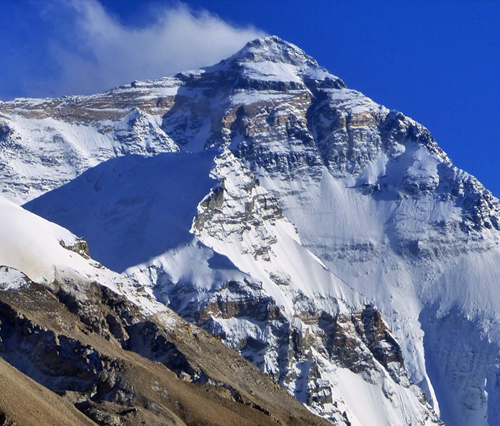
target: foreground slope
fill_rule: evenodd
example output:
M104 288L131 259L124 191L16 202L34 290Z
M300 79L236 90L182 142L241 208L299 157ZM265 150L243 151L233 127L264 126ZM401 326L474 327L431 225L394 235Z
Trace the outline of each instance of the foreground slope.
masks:
M0 385L4 391L0 397L0 420L3 425L50 426L63 426L70 425L95 426L96 424L69 403L59 396L45 388L21 373L2 359L0 359Z
M122 271L184 317L221 336L224 341L272 375L294 395L322 415L342 423L343 410L352 423L366 424L366 410L360 409L352 389L362 390L372 407L383 406L381 413L374 409L367 417L398 424L432 421L434 414L416 399L424 401L407 379L420 384L435 408L450 425L498 424L500 389L496 386L498 346L498 310L499 202L475 178L455 168L425 128L400 113L390 111L351 89L295 46L273 37L251 42L237 54L215 66L151 82L137 82L100 95L49 100L19 100L1 104L2 187L5 194L20 203L66 183L91 166L112 158L68 185L32 201L27 208L94 240L90 245L102 250L102 261ZM172 173L155 172L159 185L140 193L149 180L146 172L133 181L145 160L115 158L130 154L152 156L162 152L151 164L165 164ZM208 192L198 202L170 186L182 187L185 180L186 187ZM146 225L157 222L160 209L170 221L156 236ZM193 168L168 167L174 156L192 156ZM153 246L140 241L135 259L127 237L143 234ZM396 341L370 302L375 303L402 346ZM178 202L191 220L181 220L174 214ZM168 234L178 223L183 237ZM105 222L111 212L116 220Z

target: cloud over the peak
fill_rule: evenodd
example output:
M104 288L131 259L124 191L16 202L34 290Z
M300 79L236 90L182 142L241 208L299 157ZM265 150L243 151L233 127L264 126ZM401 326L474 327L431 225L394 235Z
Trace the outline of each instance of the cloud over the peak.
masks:
M59 3L57 13L53 13L55 8L44 14L44 19L50 21L55 30L47 42L47 54L51 59L54 72L49 76L44 77L39 75L37 80L27 72L24 88L32 93L28 96L51 96L67 94L88 94L109 89L135 80L154 79L174 74L179 71L211 65L235 53L248 41L266 34L252 27L237 28L208 12L194 12L180 2L174 7L156 9L156 21L142 27L128 27L109 14L97 0L74 0L70 2ZM61 9L64 9L65 24L61 23Z

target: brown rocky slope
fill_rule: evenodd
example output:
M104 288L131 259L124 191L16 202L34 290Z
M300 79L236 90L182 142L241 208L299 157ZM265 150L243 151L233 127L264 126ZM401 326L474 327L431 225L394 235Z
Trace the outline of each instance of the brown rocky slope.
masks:
M102 425L324 425L331 424L313 415L267 376L217 339L169 311L145 318L129 301L97 283L83 284L78 282L54 283L51 288L34 283L26 279L26 286L0 291L0 371L0 425L88 425L96 423Z

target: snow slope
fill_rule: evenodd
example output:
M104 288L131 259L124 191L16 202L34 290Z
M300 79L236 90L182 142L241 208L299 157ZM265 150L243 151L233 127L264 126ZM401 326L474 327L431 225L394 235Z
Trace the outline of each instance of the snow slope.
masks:
M80 255L64 248L60 242L70 247L77 239L67 230L27 211L2 197L0 201L0 234L2 243L0 247L0 264L18 269L28 275L32 280L45 282L49 283L55 279L56 269L63 268L69 268L84 273L89 273L91 269L89 262Z
M141 309L145 315L149 315L166 311L165 306L157 302L148 292L139 291L134 287L134 283L114 272L104 268L98 263L89 258L82 246L82 242L69 231L34 214L16 205L10 201L0 196L0 263L1 269L0 274L8 285L2 287L2 291L24 285L24 275L33 281L47 285L52 285L55 281L76 280L82 283L89 283L97 281L117 293L125 296Z
M210 150L194 155L179 153L164 153L151 157L130 155L110 160L91 169L69 183L25 205L30 211L43 212L44 217L65 227L77 235L84 235L91 248L91 254L105 266L117 272L122 272L129 267L145 262L177 246L189 243L193 239L189 231L199 202L209 191L214 182L209 175L215 153Z
M407 421L411 424L435 424L435 419L419 390L410 384L400 363L384 366L378 362L350 323L350 311L367 300L331 273L314 255L303 247L294 226L282 216L276 201L229 150L210 150L193 154L163 153L153 158L127 157L111 160L89 170L73 181L27 204L27 208L86 235L91 247L95 246L109 265L128 265L134 259L127 249L127 240L138 233L131 254L137 249L142 261L126 270L126 275L186 318L200 322L207 315L206 329L223 336L225 343L237 349L274 377L293 394L317 413L339 423L358 418L361 409L358 402L345 400L339 389L353 387L353 375L342 373L345 367L330 358L322 329L315 323L314 316L345 317L347 334L360 348L365 379L371 392L380 396L371 400L379 413L377 424L384 425L389 417L394 425ZM284 355L289 333L310 340L298 355ZM217 313L218 309L243 313L231 315ZM154 247L160 247L164 252L158 255ZM412 407L401 412L401 405ZM118 218L108 212L119 212Z

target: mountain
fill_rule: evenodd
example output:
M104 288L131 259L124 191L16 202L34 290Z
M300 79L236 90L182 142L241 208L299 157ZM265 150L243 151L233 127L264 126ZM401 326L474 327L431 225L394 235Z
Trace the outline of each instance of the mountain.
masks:
M0 423L4 425L190 425L195 424L218 425L272 425L277 423L300 425L327 425L326 421L313 415L262 372L208 333L184 320L125 277L111 271L89 258L86 244L64 229L37 216L1 198L0 234L2 238L1 262L16 265L0 267L0 384ZM28 271L29 276L18 269Z
M425 128L396 110L392 112L344 84L296 46L270 36L248 43L240 52L214 66L154 81L136 82L101 94L53 99L18 99L0 104L0 181L6 212L3 234L0 263L23 272L40 293L51 291L65 307L72 306L53 283L67 280L86 294L90 291L81 282L93 281L152 314L158 310L209 332L263 371L316 414L338 425L439 424L441 419L448 425L498 425L500 412L498 305L500 202L472 176L456 168ZM39 225L24 229L16 220L24 214L27 224L42 221L34 213L65 228L43 222L51 236L32 242ZM33 268L33 261L15 260L25 247L33 247L33 258L45 267ZM133 351L148 359L137 340L122 337L118 342L135 342ZM200 364L207 350L204 346L189 354ZM9 293L23 290L7 283L14 280L10 275L4 280ZM50 385L25 368L23 372L50 389ZM118 321L130 336L132 324ZM72 247L97 261L67 250ZM224 361L214 367L224 372ZM94 321L88 313L82 323ZM67 270L78 271L66 279Z

